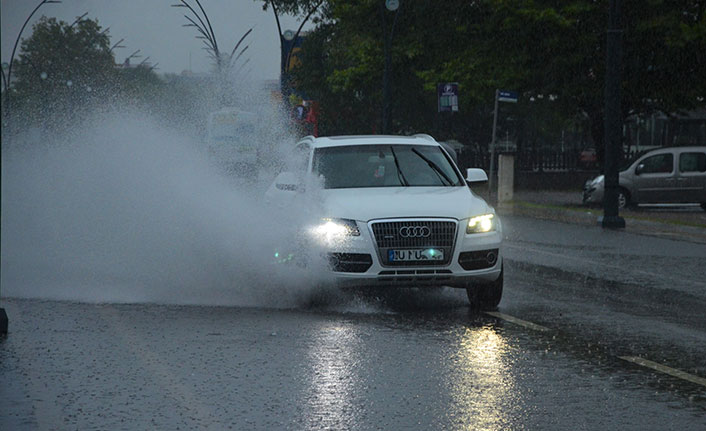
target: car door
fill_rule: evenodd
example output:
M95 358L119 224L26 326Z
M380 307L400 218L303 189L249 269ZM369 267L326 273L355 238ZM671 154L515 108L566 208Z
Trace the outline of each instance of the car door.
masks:
M638 203L668 203L677 201L677 196L676 175L674 167L674 155L670 152L667 152L644 157L638 164L635 169L633 202Z
M706 151L694 149L685 149L679 154L677 183L678 189L678 202L702 203L706 202Z

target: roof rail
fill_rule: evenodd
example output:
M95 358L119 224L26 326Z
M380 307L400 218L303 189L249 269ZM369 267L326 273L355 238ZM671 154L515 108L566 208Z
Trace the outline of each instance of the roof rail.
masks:
M414 134L413 137L415 137L422 138L427 140L436 142L436 140L431 136L427 134L419 133L421 134Z

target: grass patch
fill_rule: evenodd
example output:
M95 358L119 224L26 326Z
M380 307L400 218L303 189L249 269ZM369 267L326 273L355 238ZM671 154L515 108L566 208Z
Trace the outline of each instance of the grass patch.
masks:
M522 201L513 201L512 204L518 205L529 208L544 209L567 210L586 213L590 214L594 212L592 209L583 207L568 206L553 204L542 204L530 202Z
M659 218L645 217L630 215L623 215L624 218L629 219L641 221L648 221L657 222L674 225L692 227L702 228L706 228L706 224L699 223L686 221L666 219Z
M656 222L670 225L691 227L706 228L706 224L696 222L668 219L657 216L645 216L621 213L621 216L626 219L639 221ZM541 204L532 202L520 201L514 201L513 204L532 209L546 209L566 211L572 211L578 213L589 214L593 214L596 212L596 208L591 209L591 208L571 206L566 206L554 204Z

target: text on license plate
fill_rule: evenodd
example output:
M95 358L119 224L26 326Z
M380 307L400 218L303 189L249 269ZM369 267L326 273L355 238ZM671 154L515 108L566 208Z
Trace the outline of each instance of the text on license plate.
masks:
M399 250L391 249L388 250L388 262L403 261L422 261L427 260L438 261L444 259L444 254L442 249L427 248L429 249L403 249Z

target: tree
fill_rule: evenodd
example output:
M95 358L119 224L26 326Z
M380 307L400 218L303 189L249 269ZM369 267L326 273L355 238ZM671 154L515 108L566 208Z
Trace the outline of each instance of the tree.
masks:
M544 135L556 137L563 124L579 118L587 119L600 154L603 141L603 126L606 29L608 20L608 0L450 0L443 2L428 0L403 1L392 49L394 132L431 131L440 136L459 135L461 141L487 142L491 131L490 118L495 88L515 90L521 94L520 112L535 109L528 105L529 98L543 96L554 131ZM661 110L668 113L703 106L706 98L706 0L622 0L624 4L623 115ZM303 68L295 73L298 85L321 100L322 123L332 125L336 131L369 132L372 127L361 128L369 112L380 113L383 60L383 40L380 11L381 0L329 0L319 17L318 26L309 36L303 50ZM436 84L451 81L460 82L460 114L442 118L436 114ZM535 119L524 123L526 127L546 127L549 121ZM307 2L283 1L292 8ZM529 137L537 135L536 131L527 131Z
M332 1L328 3L326 19L309 35L301 54L305 66L295 73L297 82L309 94L321 101L322 122L335 126L335 132L356 133L381 130L384 47L383 20L390 26L391 14L380 0ZM449 34L448 29L454 26L459 17L474 16L470 2L458 1L446 1L443 8L438 7L438 3L430 0L418 0L413 3L401 2L394 38L390 46L392 65L391 69L392 131L406 133L421 131L434 133L443 130L447 132L470 122L459 120L475 110L469 98L463 98L462 115L455 115L449 122L436 114L436 85L440 79L459 81L458 76L431 69L441 62L459 61L463 46ZM428 19L439 15L443 26Z
M116 90L122 102L149 109L154 105L161 102L163 98L163 93L167 91L165 82L156 75L151 66L138 65L134 67L122 68L116 69Z
M102 32L97 20L84 19L71 24L51 18L42 17L33 27L33 34L27 39L23 40L17 66L17 79L13 86L13 99L26 115L38 122L46 121L55 117L59 114L63 117L72 115L80 107L114 93L117 75L108 35Z
M505 70L508 84L512 83L526 95L553 94L563 111L585 113L590 119L593 139L600 155L603 149L604 86L606 35L609 1L579 0L569 2L552 0L488 0L491 16L473 45L480 46L479 55ZM660 110L668 113L703 106L706 93L706 20L704 14L705 0L655 0L647 2L636 0L622 0L624 37L622 87L622 119L630 113L643 113Z

